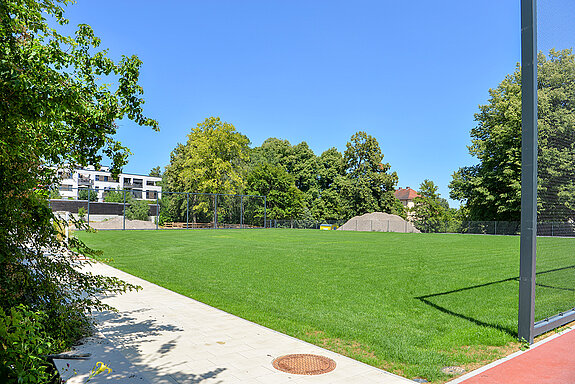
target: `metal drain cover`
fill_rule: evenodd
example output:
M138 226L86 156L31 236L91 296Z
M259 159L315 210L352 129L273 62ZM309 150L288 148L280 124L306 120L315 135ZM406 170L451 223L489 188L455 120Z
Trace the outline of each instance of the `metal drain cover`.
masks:
M312 354L291 354L279 357L273 361L273 367L279 370L287 373L305 375L317 375L330 372L334 370L336 366L335 361L326 357Z

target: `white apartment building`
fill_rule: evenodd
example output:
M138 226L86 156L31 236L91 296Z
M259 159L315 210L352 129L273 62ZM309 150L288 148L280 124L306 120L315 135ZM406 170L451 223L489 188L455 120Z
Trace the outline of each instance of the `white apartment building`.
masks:
M122 173L118 175L118 179L113 178L109 168L104 166L97 170L91 165L87 168L70 170L65 170L59 169L57 172L61 179L59 190L60 195L64 198L78 198L78 190L87 189L94 190L98 196L98 201L104 201L104 192L110 190L125 190L130 192L135 199L155 200L162 189L159 183L162 179L158 177Z

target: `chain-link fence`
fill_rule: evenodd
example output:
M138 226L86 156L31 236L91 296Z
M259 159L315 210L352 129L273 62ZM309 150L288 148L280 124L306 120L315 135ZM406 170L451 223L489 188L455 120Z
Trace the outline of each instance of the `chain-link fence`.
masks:
M73 216L86 222L93 228L101 230L167 229L261 228L266 226L267 219L266 196L176 192L156 192L144 195L136 195L130 189L98 191L88 188L67 188L69 197L64 199L53 193L50 200L51 209L61 218Z

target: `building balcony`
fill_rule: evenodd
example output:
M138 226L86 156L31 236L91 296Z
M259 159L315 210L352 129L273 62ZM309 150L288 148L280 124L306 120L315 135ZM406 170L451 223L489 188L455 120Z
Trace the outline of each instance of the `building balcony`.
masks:
M93 183L93 181L88 177L79 177L78 180L78 185L92 185Z

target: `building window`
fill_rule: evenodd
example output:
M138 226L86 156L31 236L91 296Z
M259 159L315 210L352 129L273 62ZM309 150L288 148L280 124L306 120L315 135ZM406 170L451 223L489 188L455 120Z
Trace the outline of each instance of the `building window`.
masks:
M149 180L147 180L146 183L147 186L155 186L155 181Z
M107 182L108 180L108 176L103 176L103 181Z
M60 190L61 191L72 191L72 185L68 185L64 184L65 185L61 185Z
M157 197L157 192L155 191L146 191L146 199L156 199Z

